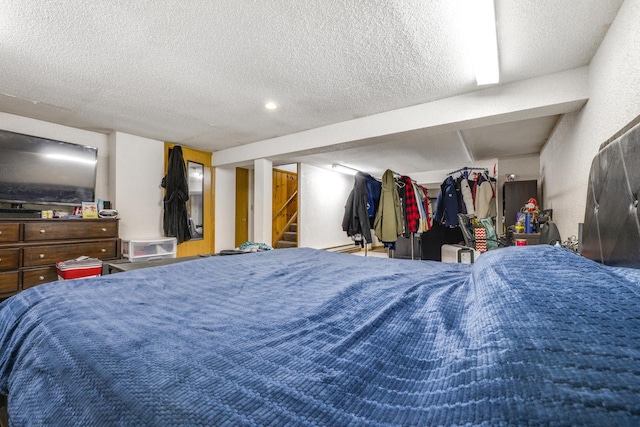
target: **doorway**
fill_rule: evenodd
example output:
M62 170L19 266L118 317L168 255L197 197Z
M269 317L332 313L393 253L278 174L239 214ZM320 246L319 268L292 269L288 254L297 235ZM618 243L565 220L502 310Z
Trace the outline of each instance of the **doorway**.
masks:
M239 247L243 243L249 240L249 170L245 168L236 168L236 211L235 228L235 247Z
M279 166L273 169L272 187L272 209L273 213L272 222L272 246L275 248L289 248L298 246L298 164Z
M193 238L178 245L177 250L177 257L182 257L214 253L214 221L213 198L213 176L211 172L211 153L182 146L183 156L187 173L189 192L189 199L186 204L188 216L188 224ZM170 150L178 144L165 143L165 175L167 170Z

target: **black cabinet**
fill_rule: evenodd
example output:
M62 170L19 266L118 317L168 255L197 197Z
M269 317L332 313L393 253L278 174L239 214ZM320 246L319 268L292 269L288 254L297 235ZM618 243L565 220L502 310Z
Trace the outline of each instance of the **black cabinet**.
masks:
M540 203L538 197L537 180L528 180L524 181L519 181L505 182L503 188L503 210L504 220L503 225L505 230L510 226L514 225L516 221L516 215L527 202L531 198L535 198Z

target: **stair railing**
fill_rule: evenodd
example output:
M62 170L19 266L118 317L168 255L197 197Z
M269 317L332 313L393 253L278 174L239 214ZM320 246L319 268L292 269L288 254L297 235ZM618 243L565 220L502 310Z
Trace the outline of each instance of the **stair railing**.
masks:
M276 243L283 238L284 234L294 222L297 217L297 209L287 221L285 225L280 229L276 228L274 233L272 245L275 247ZM277 213L273 216L272 221L273 224L277 224L280 217L284 215L288 215L288 208L292 201L297 199L298 192L296 190L280 208Z

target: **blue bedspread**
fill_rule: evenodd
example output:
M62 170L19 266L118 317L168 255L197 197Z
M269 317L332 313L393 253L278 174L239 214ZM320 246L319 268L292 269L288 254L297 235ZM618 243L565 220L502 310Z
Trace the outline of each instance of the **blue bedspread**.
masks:
M0 394L9 394L9 413L13 426L76 425L168 426L185 425L462 425L467 424L508 425L640 425L640 272L604 267L559 248L540 246L502 249L483 254L474 266L369 258L305 249L294 249L227 257L216 257L90 279L48 284L27 290L0 305Z

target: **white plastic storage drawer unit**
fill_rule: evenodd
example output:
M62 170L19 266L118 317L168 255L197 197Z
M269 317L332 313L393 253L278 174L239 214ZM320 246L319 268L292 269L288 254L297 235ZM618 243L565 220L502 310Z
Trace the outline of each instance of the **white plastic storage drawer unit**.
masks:
M169 258L176 258L177 242L175 237L167 237L166 238L144 239L138 239L122 240L122 253L123 257L128 259L132 262L141 262L151 260Z
M441 258L442 262L449 263L456 263L471 264L476 262L481 253L475 249L458 245L446 244L441 247Z

